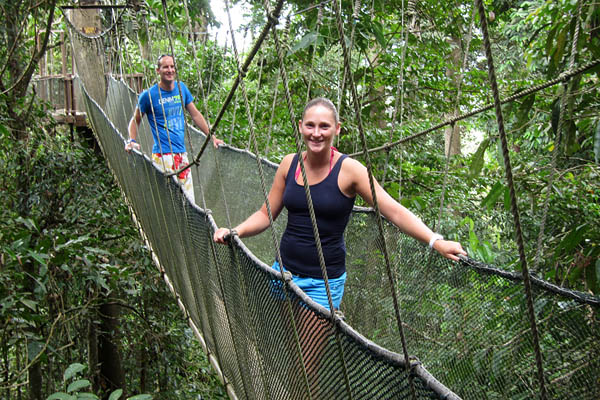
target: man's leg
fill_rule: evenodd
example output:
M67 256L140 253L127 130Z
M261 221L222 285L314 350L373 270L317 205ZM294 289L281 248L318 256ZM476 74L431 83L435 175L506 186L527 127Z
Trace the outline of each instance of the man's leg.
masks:
M189 164L188 158L186 153L176 153L173 157L173 154L168 154L160 155L156 153L152 153L152 158L154 165L158 167L162 172L172 173ZM183 188L184 192L187 194L191 201L195 203L195 199L192 179L191 168L189 168L179 174L178 175L178 179Z

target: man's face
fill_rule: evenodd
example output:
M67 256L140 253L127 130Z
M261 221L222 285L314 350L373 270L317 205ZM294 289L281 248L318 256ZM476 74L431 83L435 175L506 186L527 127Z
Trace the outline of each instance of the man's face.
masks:
M161 82L168 84L172 83L175 79L175 70L173 58L170 56L163 56L160 60L160 65L157 69L157 73L159 74Z

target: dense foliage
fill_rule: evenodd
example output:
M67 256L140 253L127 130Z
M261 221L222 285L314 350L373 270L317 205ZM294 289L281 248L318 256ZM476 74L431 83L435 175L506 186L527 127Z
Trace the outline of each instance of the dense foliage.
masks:
M196 344L161 283L108 170L86 142L57 128L31 94L30 78L47 47L58 46L58 36L43 36L47 26L66 29L56 1L22 1L3 1L0 59L5 60L0 75L0 202L0 310L2 324L0 390L10 398L27 393L25 381L42 388L45 395L68 389L62 383L69 365L87 364L90 331L101 319L101 306L118 305L119 329L113 337L119 343L128 394L158 392L162 398L188 398L211 391L213 397L225 397L201 357ZM351 50L352 78L362 106L360 111L369 148L415 134L455 114L464 113L492 102L477 15L468 1L342 2L344 37ZM527 257L540 276L564 286L600 294L600 170L599 67L595 67L562 83L506 104L503 108ZM441 129L385 152L370 153L375 173L389 192L448 236L463 241L472 256L510 270L519 269L505 170L494 113L490 110L460 122L461 152L447 160L444 151L444 133ZM569 71L572 51L576 67L600 58L600 5L583 1L499 0L486 2L501 94L503 99ZM118 38L108 35L103 39L114 70L147 74L146 84L155 79L154 62L156 55L174 52L180 75L197 97L199 107L211 121L217 116L239 70L230 45L201 34L214 19L206 1L169 2L167 22L160 1L139 2L142 12L124 14ZM293 1L286 4L278 31L296 120L307 97L328 96L339 106L343 128L337 147L348 154L362 150L349 80L344 82L343 56L334 13L325 5L322 19L309 1ZM253 130L259 151L275 161L296 148L275 43L269 35L247 72L244 86L250 106L248 110L240 87L215 132L230 144L255 150L250 138ZM242 43L236 43L242 60L266 21L263 4L255 1ZM96 370L88 366L84 371L94 392L106 394ZM580 27L577 44L572 45L578 23ZM537 244L544 219L543 239ZM61 56L50 51L57 64ZM40 33L41 47L33 39Z
M493 103L478 16L471 2L374 2L366 4L342 2L342 21L353 21L344 25L344 37L352 52L351 67L369 149L422 131L453 116ZM503 110L513 176L528 264L542 277L557 284L598 293L600 272L600 211L598 207L600 140L598 83L599 66L570 79L505 104ZM444 155L444 142L450 133L441 129L386 151L369 154L376 176L384 183L389 192L449 236L465 242L472 256L510 270L520 269L502 150L493 109L458 122L462 145L449 161ZM600 6L594 4L566 1L555 2L535 1L486 1L490 33L501 98L511 96L568 72L573 58L573 69L600 58ZM318 7L301 1L286 4L278 29L295 119L299 118L303 103L308 97L328 96L339 106L343 128L337 147L346 154L363 151L349 81L342 82L344 62L333 6L324 6L321 18ZM245 77L246 104L240 87L215 132L237 147L251 148L251 121L259 151L275 161L294 149L293 125L286 104L279 60L273 38L266 38ZM196 59L187 61L192 51L184 35L174 34L177 56L186 62L179 62L181 76L190 82L206 104L209 116L217 115L238 72L231 48L225 52L212 41L204 41ZM255 39L266 21L263 4L255 2L244 34ZM247 38L241 45L237 36L241 64L251 47ZM203 66L201 75L194 67L195 62ZM578 25L578 41L572 45ZM197 85L200 74L203 90ZM445 202L440 213L442 194Z
M77 137L71 137L50 125L29 129L28 141L13 141L5 125L0 125L2 163L0 244L2 289L1 294L3 398L14 398L25 389L18 384L27 380L27 367L36 362L41 362L46 395L59 390L64 370L72 363L87 363L91 328L101 319L100 308L108 302L113 302L119 306L120 325L114 335L126 373L127 393L156 392L159 397L190 398L208 392L219 393L216 378L206 373L209 368L198 345L153 265L146 247L142 244L117 187L102 158ZM29 184L27 193L19 192L15 184L19 175L26 175ZM25 198L29 213L18 213L15 205ZM16 153L24 153L26 162L17 165ZM94 381L94 370L85 375ZM97 394L103 391L94 386Z

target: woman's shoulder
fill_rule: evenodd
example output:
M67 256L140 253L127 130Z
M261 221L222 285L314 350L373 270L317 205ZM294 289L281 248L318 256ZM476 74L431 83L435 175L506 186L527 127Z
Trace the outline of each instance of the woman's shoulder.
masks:
M291 165L293 160L296 153L292 153L285 155L279 165L278 170L281 173L285 176L286 175Z
M342 169L352 171L359 171L365 168L364 165L357 160L349 156L350 155L341 154L340 158L346 156L344 157L342 165Z
M289 167L289 166L292 162L296 153L291 153L284 156L280 164L280 166L285 166Z

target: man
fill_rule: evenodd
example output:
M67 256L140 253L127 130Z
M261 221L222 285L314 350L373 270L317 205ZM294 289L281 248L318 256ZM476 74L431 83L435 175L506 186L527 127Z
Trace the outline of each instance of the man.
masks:
M139 149L139 145L136 141L138 127L145 113L150 125L154 141L152 152L152 161L162 170L168 172L174 172L189 164L185 146L185 117L183 113L182 102L194 122L204 134L209 135L208 125L204 117L193 103L194 98L185 84L175 80L176 74L173 57L169 55L163 55L158 58L156 70L160 79L159 83L144 91L139 97L138 103L128 127L129 139L124 149L129 152L133 149ZM194 200L193 184L190 169L186 169L178 175L179 180L190 197ZM223 141L213 136L213 145L217 148Z

